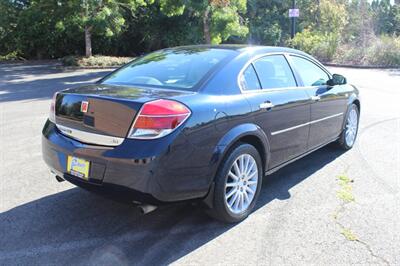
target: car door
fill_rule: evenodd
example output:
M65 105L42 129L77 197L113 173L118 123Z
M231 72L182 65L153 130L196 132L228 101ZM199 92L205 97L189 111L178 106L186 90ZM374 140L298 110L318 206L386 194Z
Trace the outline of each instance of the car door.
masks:
M270 143L270 155L269 168L275 167L305 152L306 153L309 130L310 112L309 97L305 91L298 87L292 71L284 55L282 54L267 55L252 62L243 72L240 79L241 87L245 96L252 106L252 110L255 123L261 127L267 135Z
M290 62L300 78L303 87L307 92L309 94L311 106L311 112L310 131L308 145L308 149L312 149L331 141L340 135L346 107L346 95L342 91L341 86L328 86L327 82L331 77L328 71L311 59L295 55L290 55Z

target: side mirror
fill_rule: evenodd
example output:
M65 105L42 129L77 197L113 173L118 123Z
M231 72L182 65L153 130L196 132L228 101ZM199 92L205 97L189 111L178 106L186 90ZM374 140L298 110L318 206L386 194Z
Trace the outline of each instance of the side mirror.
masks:
M328 86L343 85L347 83L347 81L345 77L341 75L337 74L333 74L332 77L332 79L328 80L327 83Z

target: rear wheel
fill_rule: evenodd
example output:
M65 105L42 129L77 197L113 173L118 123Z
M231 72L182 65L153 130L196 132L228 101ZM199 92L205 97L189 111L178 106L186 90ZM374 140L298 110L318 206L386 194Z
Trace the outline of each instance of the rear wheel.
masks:
M348 150L352 148L353 147L357 137L358 132L359 118L359 112L358 107L354 104L352 104L349 108L346 115L346 119L345 126L339 139L338 142L341 148Z
M213 204L213 208L209 211L213 217L225 222L238 222L246 218L253 210L261 188L263 174L262 171L262 165L260 156L258 152L252 145L246 144L238 144L227 156L222 163L216 177Z

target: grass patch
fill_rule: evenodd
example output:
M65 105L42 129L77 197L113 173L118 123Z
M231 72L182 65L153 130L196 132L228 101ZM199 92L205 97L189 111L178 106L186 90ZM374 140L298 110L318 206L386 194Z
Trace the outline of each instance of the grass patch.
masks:
M341 199L346 202L350 202L355 201L355 199L353 195L352 196L351 192L347 191L342 191L342 190L337 192L337 196Z
M338 179L342 182L347 183L351 183L354 181L348 177L344 175L339 176Z
M358 239L356 235L348 228L343 228L341 232L341 233L347 240L352 241L357 241Z
M66 66L91 67L117 67L126 64L134 59L135 58L129 57L119 57L107 56L95 55L97 56L87 57L67 56L61 59L63 65Z
M341 188L338 192L337 190L337 197L346 202L350 202L355 201L355 199L352 193L352 188L351 183L353 183L355 181L344 175L342 175L338 177L339 181L339 184Z

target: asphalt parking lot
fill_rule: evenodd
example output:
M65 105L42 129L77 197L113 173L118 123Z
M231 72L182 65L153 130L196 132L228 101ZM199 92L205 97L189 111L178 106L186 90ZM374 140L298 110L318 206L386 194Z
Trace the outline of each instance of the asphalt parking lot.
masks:
M48 113L51 96L55 91L93 81L106 74L110 70L63 70L51 64L0 64L0 265L89 264L97 265L168 264L192 265L203 264L236 265L372 264L400 266L400 70L351 69L331 68L332 72L345 75L350 83L358 86L362 95L361 121L358 141L352 150L344 153L332 146L328 146L296 162L265 178L257 209L248 219L238 225L225 225L211 220L199 209L188 204L165 206L145 216L132 206L114 202L89 193L65 182L59 183L51 177L41 157L41 130Z

